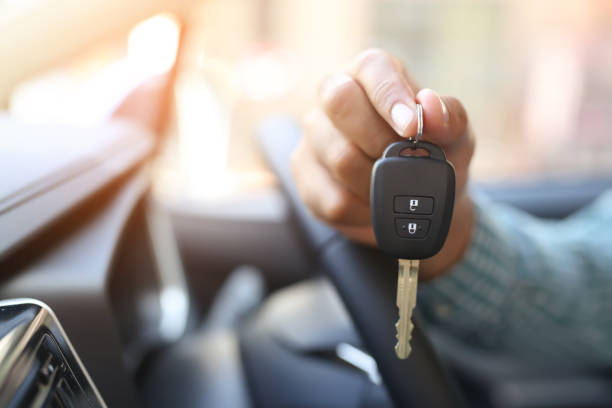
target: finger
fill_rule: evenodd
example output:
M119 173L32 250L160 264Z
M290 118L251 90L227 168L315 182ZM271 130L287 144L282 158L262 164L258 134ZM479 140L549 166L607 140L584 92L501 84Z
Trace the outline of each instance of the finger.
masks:
M372 49L361 54L351 68L351 74L364 90L370 101L379 114L396 132L399 136L407 137L416 133L414 92L411 88L401 71L394 62L391 56L380 50Z
M301 197L312 212L316 217L330 224L349 225L367 225L370 221L370 214L369 207L363 203L352 193L337 182L333 178L317 159L314 153L303 139L292 157L292 171Z
M397 58L393 57L394 64L397 66L405 80L408 85L413 92L415 94L419 93L418 92L421 88L414 78L411 74L406 68L404 64L399 60Z
M356 145L368 156L372 159L376 159L380 157L387 146L393 142L399 140L398 135L376 111L361 86L350 76L346 74L339 74L331 77L324 81L321 88L320 97L323 109L333 124L348 140Z
M316 110L307 116L304 122L304 134L318 159L330 172L333 178L354 194L364 203L369 203L370 178L373 162L365 153L341 134L334 126L328 117L323 112Z
M424 132L429 140L442 146L451 148L461 142L467 137L468 121L467 115L462 105L456 98L450 97L441 97L434 91L430 89L422 89L417 95L417 100L423 107Z
M462 194L468 177L469 164L474 153L475 141L470 129L466 112L462 105L455 97L439 97L437 93L429 89L423 89L417 95L417 100L422 104L424 113L424 139L428 140L443 147L447 155L448 160L454 164L456 172L457 188L456 194Z

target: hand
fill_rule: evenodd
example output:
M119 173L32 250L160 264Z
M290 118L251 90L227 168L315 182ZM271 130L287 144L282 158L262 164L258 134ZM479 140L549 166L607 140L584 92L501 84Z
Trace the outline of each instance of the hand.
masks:
M336 228L350 239L369 245L376 245L371 223L369 203L370 178L373 165L390 143L415 135L417 126L415 110L417 101L423 106L424 124L424 140L431 141L444 149L448 159L454 164L456 173L456 198L453 219L445 245L437 255L421 262L421 276L431 278L444 272L461 259L469 242L473 221L473 207L465 189L469 166L474 149L474 140L469 129L467 116L461 103L453 97L440 97L430 89L420 89L397 59L382 50L372 49L361 53L350 65L347 71L329 77L321 86L319 105L304 119L304 137L292 157L293 174L303 200L317 217Z

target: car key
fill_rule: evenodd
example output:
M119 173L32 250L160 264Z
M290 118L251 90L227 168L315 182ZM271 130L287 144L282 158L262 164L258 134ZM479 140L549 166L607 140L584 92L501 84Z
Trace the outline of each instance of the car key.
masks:
M371 186L371 207L372 223L376 240L380 249L398 258L398 269L397 304L399 311L399 319L396 325L397 335L396 353L399 359L406 359L411 351L409 342L413 326L410 318L416 302L419 260L433 256L443 247L450 225L453 211L455 191L455 174L453 165L447 161L443 150L434 144L420 141L423 128L423 119L422 106L417 104L417 138L391 144L375 164L372 171Z

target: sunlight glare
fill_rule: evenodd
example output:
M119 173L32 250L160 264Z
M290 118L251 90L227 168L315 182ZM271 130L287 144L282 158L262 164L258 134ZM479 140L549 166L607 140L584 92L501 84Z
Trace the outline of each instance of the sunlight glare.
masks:
M148 75L155 75L163 73L171 69L174 63L178 49L179 39L179 25L176 18L168 14L159 14L141 22L130 31L128 38L128 60L141 74Z

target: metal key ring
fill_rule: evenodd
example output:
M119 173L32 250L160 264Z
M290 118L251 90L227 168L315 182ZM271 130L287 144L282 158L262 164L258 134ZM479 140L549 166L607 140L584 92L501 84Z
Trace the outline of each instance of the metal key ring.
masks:
M421 104L416 104L417 127L417 132L416 137L410 137L409 140L413 142L415 145L419 143L422 137L423 133L423 109Z
M423 133L423 128L424 124L423 117L423 108L421 104L416 104L417 123L417 127L416 142L418 143L422 137Z

